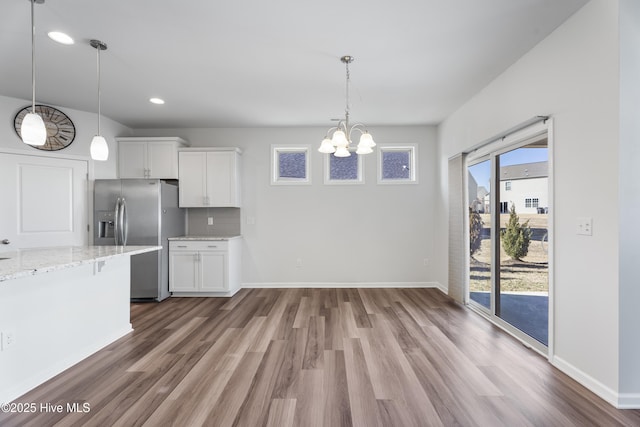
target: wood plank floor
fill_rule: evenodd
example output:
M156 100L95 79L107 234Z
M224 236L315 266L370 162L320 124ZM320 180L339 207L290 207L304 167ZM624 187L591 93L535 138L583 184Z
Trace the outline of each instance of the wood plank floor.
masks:
M463 306L457 305L436 289L244 289L231 299L211 298L171 298L159 304L132 304L132 321L135 331L15 401L65 406L62 413L0 414L0 426L13 426L305 426L640 426L640 411L618 411L551 366L547 361ZM66 404L88 404L89 412L67 412Z

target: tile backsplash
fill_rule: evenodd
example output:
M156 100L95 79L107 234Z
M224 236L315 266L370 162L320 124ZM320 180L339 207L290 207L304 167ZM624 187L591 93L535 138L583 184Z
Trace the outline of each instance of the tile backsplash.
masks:
M227 237L241 235L241 212L240 208L187 208L187 234L197 236L210 236ZM213 217L213 225L208 225L208 219Z

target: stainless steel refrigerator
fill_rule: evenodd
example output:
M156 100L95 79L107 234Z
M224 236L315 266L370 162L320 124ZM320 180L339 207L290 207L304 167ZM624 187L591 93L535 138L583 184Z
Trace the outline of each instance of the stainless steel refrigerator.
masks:
M94 245L133 245L162 246L163 250L131 256L131 301L155 300L160 301L169 296L168 283L168 238L185 235L185 211L178 207L178 187L169 182L155 179L95 179L94 192Z

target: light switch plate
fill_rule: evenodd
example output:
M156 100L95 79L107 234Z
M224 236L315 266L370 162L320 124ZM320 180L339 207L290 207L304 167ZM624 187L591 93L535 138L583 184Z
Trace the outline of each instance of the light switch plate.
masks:
M581 235L592 236L592 223L593 221L591 217L578 217L577 219L577 223L576 234Z

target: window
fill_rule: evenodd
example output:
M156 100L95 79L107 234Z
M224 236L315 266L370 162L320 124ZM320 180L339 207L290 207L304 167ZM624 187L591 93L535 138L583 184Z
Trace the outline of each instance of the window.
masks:
M539 199L537 198L525 198L525 207L528 208L537 208L539 203Z
M272 185L289 185L310 184L310 160L309 158L310 146L272 146L272 177L271 181Z
M401 146L380 146L378 151L378 184L392 184L417 183L417 177L416 158L417 146L413 145L405 145Z
M505 181L505 191L510 191L511 189L511 181Z
M347 157L337 157L332 154L325 156L325 184L359 184L363 183L362 170L363 156L357 155L355 151L351 151L351 156Z

